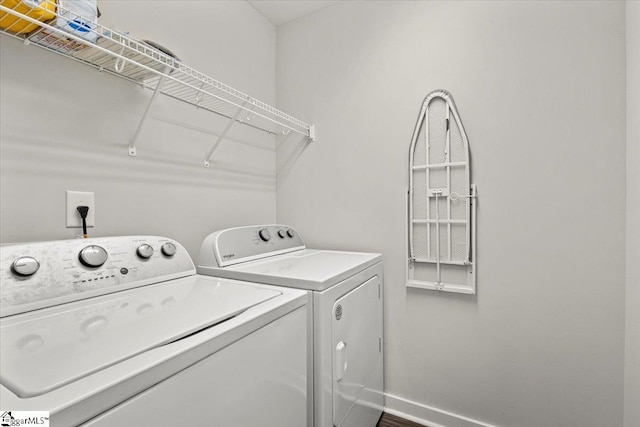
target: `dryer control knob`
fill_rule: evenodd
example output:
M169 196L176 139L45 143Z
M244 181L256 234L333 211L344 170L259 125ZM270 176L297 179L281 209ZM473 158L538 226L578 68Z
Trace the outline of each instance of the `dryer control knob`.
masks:
M11 266L11 270L17 275L26 277L35 274L38 270L40 266L39 262L33 257L25 256L27 257L21 257L17 259L13 262Z
M95 245L91 245L82 249L79 254L79 259L82 264L88 267L92 268L96 268L101 266L108 260L108 255L105 249L99 246Z
M136 252L139 257L144 259L148 259L153 255L154 251L153 247L151 245L147 244L143 244L138 247Z
M258 233L261 240L265 242L269 241L271 238L271 236L268 230L266 229L260 229Z
M293 238L295 235L295 231L294 233L293 229L288 229L287 231L287 235L289 238Z
M284 238L288 235L287 234L284 229L283 231L282 229L277 232L279 233L277 233L280 238Z
M177 248L174 243L169 242L167 243L166 243L161 247L161 251L165 256L170 257L174 256L177 250Z

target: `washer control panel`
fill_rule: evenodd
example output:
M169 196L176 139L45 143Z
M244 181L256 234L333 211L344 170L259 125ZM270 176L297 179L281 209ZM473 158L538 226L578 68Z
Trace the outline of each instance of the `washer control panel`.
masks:
M239 227L224 230L213 233L204 240L201 250L199 261L199 265L205 267L223 267L243 262L293 251L306 248L301 238L291 227L284 225L258 225L256 226Z
M187 251L178 243L171 239L155 236L126 236L118 237L83 239L4 245L0 247L0 317L122 290L195 274L195 268Z

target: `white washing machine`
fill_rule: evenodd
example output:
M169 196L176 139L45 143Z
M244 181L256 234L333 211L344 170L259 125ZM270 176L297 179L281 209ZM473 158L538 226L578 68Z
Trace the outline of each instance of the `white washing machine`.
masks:
M300 427L307 421L307 298L304 292L238 281L199 276L186 250L176 242L162 237L138 236L59 241L1 246L0 251L0 400L4 411L50 411L51 426L168 426L183 425L233 427Z
M281 225L264 225L228 229L213 233L203 241L197 271L201 274L306 290L312 307L309 313L309 371L310 419L307 425L318 427L375 427L383 411L383 267L381 254L306 249L299 235L289 227Z

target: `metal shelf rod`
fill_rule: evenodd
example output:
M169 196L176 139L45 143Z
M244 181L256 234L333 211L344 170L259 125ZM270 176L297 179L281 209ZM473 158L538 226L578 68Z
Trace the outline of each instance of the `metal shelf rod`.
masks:
M209 161L211 157L228 132L236 121L239 115L243 110L243 108L239 108L238 110L229 122L223 131L218 137L216 141L209 151L205 157L204 163L204 167L208 168L210 164L209 165Z
M146 107L141 119L135 132L132 138L129 143L129 155L136 157L136 149L135 145L137 140L148 117L151 107L158 95L161 91L167 76L162 76L159 81ZM167 72L169 71L167 66Z

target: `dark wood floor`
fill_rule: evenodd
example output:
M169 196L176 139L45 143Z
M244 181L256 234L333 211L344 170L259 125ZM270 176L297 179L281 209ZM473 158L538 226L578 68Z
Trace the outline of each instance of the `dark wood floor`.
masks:
M424 427L423 425L415 423L393 415L384 412L377 426L378 427Z

